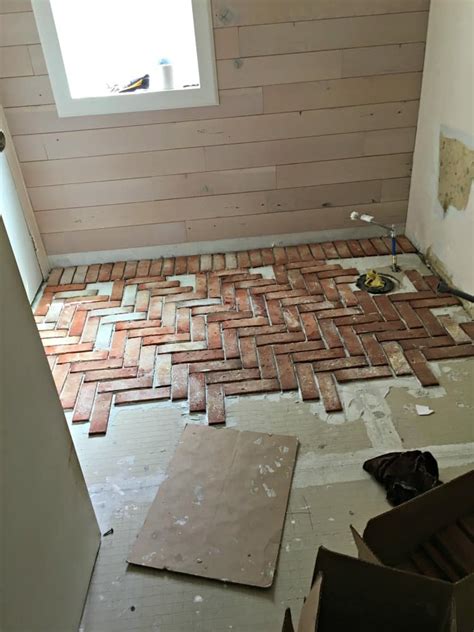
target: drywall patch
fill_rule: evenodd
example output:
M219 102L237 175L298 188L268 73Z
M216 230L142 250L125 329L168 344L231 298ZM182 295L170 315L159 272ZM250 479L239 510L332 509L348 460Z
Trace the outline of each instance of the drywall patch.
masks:
M445 212L452 206L458 210L464 210L468 203L472 182L474 178L474 150L458 139L449 137L441 131L440 136L439 169L438 199Z

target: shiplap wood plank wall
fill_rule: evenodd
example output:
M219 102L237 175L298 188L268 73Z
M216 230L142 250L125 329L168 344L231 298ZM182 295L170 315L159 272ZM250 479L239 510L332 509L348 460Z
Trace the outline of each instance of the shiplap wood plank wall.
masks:
M406 213L422 73L429 0L212 0L220 102L218 106L99 116L58 118L29 0L0 0L0 76L1 98L45 245L50 254L68 253L328 229L346 227L353 205L388 222L403 222Z

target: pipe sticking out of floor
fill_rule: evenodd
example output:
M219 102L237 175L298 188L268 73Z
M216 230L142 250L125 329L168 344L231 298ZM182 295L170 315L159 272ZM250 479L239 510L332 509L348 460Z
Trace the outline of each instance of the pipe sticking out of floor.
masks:
M391 245L392 263L391 268L394 273L400 271L400 267L398 266L397 257L396 229L394 224L390 225L390 226L377 222L373 216L355 211L353 211L350 216L351 221L359 220L376 225L388 231L391 239Z

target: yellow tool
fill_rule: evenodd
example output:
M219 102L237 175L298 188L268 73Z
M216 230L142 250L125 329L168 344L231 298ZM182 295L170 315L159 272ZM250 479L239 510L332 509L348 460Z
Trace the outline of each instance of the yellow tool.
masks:
M365 276L364 284L368 287L373 288L381 288L385 287L385 282L381 275L374 270L369 270Z

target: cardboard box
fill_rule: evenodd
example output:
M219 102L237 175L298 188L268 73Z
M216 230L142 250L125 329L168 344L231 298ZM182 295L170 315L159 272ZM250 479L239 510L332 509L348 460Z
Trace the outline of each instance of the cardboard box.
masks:
M297 632L345 632L349 631L380 632L474 632L474 474L474 470L370 520L362 537L351 527L359 553L359 559L329 551L321 547L318 552L311 590L303 607ZM287 610L282 632L294 632L290 611Z
M406 577L415 575L432 584L441 586L451 595L453 620L451 629L460 632L473 632L474 628L474 469L464 475L419 496L369 521L362 537L351 527L358 550L360 559L367 560L404 573Z
M334 552L321 547L318 552L312 588L303 606L297 632L450 632L451 604L451 594L444 586L431 580ZM286 611L282 632L294 632L290 611Z

